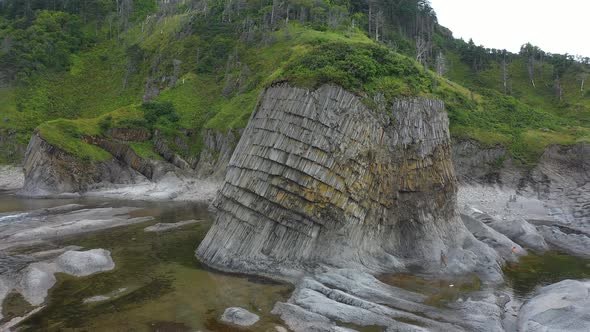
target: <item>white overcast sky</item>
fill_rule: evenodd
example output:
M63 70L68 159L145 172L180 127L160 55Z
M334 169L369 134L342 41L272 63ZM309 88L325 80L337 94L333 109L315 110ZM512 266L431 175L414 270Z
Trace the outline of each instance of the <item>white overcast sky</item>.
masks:
M548 52L555 53L581 55L590 57L590 0L430 0L432 6L436 12L440 24L452 30L456 38L462 38L467 41L472 38L477 45L482 45L489 48L506 49L513 52L518 52L522 44L530 42Z

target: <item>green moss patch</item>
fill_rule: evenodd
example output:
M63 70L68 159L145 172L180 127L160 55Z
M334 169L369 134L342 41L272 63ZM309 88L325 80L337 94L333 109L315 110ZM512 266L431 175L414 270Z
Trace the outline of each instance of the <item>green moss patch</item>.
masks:
M153 160L163 160L162 156L159 155L154 149L153 143L148 141L149 142L134 142L130 143L130 146L135 153L140 157L144 159Z

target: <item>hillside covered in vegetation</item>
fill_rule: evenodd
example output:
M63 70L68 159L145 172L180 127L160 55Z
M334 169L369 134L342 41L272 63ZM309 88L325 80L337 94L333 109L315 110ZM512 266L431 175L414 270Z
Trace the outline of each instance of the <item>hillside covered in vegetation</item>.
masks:
M25 145L36 130L47 142L85 160L102 160L110 156L108 152L87 142L83 137L108 135L110 128L149 128L166 138L173 150L181 139L190 149L176 149L188 158L199 154L203 130L226 131L245 127L261 90L275 82L287 81L296 86L314 87L327 83L337 84L361 96L367 104L381 111L378 106L399 96L429 96L444 99L451 121L451 133L456 138L470 138L487 145L503 144L521 164L532 165L548 144L570 144L590 140L590 91L584 84L590 70L590 59L546 53L531 44L524 45L519 54L489 49L453 37L451 32L437 23L436 15L426 0L104 0L95 1L74 0L6 0L0 2L0 140L0 163L19 163L23 155L11 147ZM146 158L158 158L149 141L130 146L139 155Z

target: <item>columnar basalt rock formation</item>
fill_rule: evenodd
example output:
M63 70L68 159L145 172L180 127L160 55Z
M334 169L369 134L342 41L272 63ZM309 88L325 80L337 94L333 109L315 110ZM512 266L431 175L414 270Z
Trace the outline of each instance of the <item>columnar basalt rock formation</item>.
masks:
M451 160L448 121L443 102L421 98L397 100L387 105L379 105L380 112L369 109L359 97L339 87L326 85L313 92L281 84L269 88L262 94L261 100L231 158L224 184L214 204L218 211L217 220L196 252L204 262L220 269L267 274L306 269L322 264L362 268L371 271L395 270L416 265L428 270L462 272L487 266L492 274L497 276L495 254L466 231L456 211L456 181Z

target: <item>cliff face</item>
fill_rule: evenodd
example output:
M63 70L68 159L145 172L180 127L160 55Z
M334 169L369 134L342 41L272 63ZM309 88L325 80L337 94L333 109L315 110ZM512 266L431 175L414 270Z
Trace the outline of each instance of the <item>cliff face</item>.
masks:
M182 176L187 175L185 171L171 162L156 160L150 160L142 158L125 141L112 138L92 137L85 138L88 143L98 146L110 153L113 157L109 160L98 162L85 161L49 144L39 135L35 134L30 141L24 161L25 184L20 193L29 196L42 196L55 194L84 192L91 189L109 185L131 184L147 179L156 182L170 172ZM128 132L119 128L115 137L133 139L132 141L141 141L137 138L150 138L132 130ZM175 154L171 153L171 159L180 165L182 161L190 169L186 163Z
M487 263L495 258L488 248L481 246L465 229L456 212L456 181L451 160L451 151L447 116L442 102L420 98L395 101L385 112L378 113L367 108L358 97L338 87L328 85L312 91L282 85L268 88L235 150L228 167L225 182L214 204L219 211L216 221L197 251L197 256L210 265L227 270L268 273L270 268L299 269L323 263L335 266L356 266L373 271L389 270L419 264L426 269L456 271L475 269L477 255L484 256Z
M114 183L131 183L138 173L115 158L107 161L98 163L84 162L49 144L36 133L30 140L24 160L25 183L21 191L23 195L40 196L58 193L84 192L94 185L105 182Z
M553 211L553 214L559 214L561 219L570 223L590 227L590 167L590 143L580 143L570 146L553 145L546 148L535 167L527 168L514 163L505 149L499 146L491 147L485 147L473 141L466 140L453 143L453 161L458 174L459 181L465 185L500 186L507 190L514 190L520 195L539 199L555 209L563 211Z
M207 132L204 137L203 152L194 158L185 159L169 146L169 142L156 131L152 134L146 129L113 128L104 136L95 137L89 136L82 138L88 143L99 147L111 154L113 158L100 162L82 160L48 143L38 134L33 135L29 143L24 161L25 185L19 193L30 196L42 196L66 193L84 192L91 189L106 188L116 185L132 184L148 180L158 184L160 180L175 179L180 183L193 183L195 179L221 180L225 174L225 170L237 141L238 133L229 132L225 134L214 132ZM152 140L155 156L149 159L139 156L131 146L135 142L144 142ZM190 154L190 148L184 140L178 139L172 143L186 154ZM187 137L195 134L187 131Z
M243 131L241 130L231 130L225 133L214 130L206 130L203 136L203 143L204 147L197 161L195 169L199 178L210 178L222 180L225 176L227 167L236 146Z

